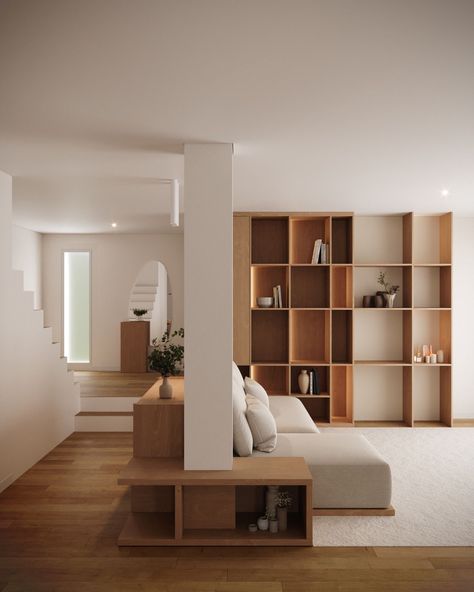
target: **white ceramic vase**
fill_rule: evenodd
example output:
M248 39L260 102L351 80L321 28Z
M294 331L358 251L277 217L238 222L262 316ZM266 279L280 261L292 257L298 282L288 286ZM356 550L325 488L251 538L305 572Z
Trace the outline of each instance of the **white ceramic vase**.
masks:
M394 301L396 296L396 292L395 294L384 293L384 297L386 306L388 308L393 308L394 306Z
M310 379L307 370L303 369L304 370L301 370L298 376L298 384L301 394L307 394L307 393L309 389L309 385Z
M162 383L159 388L159 397L162 399L171 399L172 397L172 385L169 380L169 376L164 376L163 379Z
M258 518L257 523L258 529L262 531L267 531L269 527L269 521L267 517L265 516L261 516L263 517Z

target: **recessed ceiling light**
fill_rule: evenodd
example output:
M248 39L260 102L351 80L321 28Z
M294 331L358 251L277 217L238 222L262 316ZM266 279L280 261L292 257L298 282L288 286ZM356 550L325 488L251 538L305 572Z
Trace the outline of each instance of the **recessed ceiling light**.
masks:
M449 195L449 190L445 188L441 190L441 196L446 197L450 196Z
M114 223L111 223L112 228L116 228L117 227L117 223L113 222Z

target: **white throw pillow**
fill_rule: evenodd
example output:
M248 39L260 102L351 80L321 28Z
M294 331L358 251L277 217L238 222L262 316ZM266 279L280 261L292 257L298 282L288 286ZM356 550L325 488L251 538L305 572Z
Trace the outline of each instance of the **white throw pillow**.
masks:
M233 416L233 447L236 453L240 456L251 456L253 448L253 441L252 434L246 416L247 402L246 404L245 392L243 388L243 379L241 383L237 375L234 373L232 384Z
M275 420L269 409L257 398L252 395L246 395L247 407L247 420L252 434L254 447L258 450L264 452L271 452L275 449L277 440L277 432Z
M255 397L261 401L269 409L269 398L267 393L263 386L252 378L246 377L245 380L245 391L247 395L251 395Z

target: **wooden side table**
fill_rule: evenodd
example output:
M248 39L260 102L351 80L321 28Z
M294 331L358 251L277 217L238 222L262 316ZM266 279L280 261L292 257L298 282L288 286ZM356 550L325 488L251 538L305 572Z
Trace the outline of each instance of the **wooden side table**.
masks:
M148 348L150 344L150 321L128 321L121 323L121 372L128 373L143 373L148 371Z

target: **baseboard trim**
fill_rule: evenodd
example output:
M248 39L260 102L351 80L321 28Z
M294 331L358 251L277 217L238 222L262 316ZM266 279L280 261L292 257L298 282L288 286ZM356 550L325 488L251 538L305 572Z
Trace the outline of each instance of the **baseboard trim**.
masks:
M458 419L453 419L453 427L474 427L474 418L456 418Z
M386 508L313 508L313 516L395 516L395 509L391 505Z

